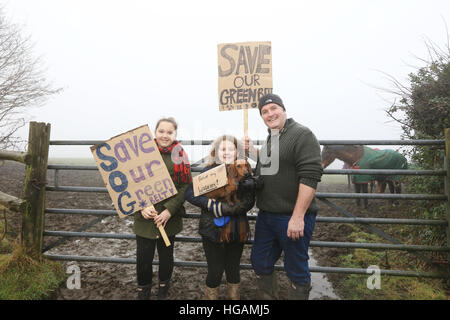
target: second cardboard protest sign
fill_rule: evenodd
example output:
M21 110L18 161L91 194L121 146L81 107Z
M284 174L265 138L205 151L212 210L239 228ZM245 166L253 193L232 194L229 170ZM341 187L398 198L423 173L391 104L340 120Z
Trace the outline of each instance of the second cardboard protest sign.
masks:
M147 125L144 125L115 137L101 144L91 147L91 150L96 161L101 175L118 214L121 219L147 206L155 204L178 193L176 189L155 142Z
M246 42L242 43L236 43L218 44L218 51L219 93L219 111L256 108L260 97L268 93L271 93L273 89L272 82L272 65L271 42Z
M226 185L228 182L227 174L225 164L223 164L208 170L194 177L193 178L193 189L195 197L199 196Z

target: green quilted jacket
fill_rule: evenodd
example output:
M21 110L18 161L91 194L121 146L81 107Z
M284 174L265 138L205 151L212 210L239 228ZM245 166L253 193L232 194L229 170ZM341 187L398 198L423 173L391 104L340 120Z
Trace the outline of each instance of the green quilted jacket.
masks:
M166 209L168 209L171 214L171 218L167 222L165 229L168 236L175 235L181 231L183 227L182 216L185 212L183 204L185 200L184 194L189 184L179 183L175 183L175 186L178 192L177 194L154 205L155 209L160 213ZM134 223L133 230L135 234L145 238L154 239L161 237L160 233L152 219L148 220L144 219L141 214L141 211L134 213ZM171 154L161 154L165 164L171 177L173 177L174 171L174 164L171 158Z

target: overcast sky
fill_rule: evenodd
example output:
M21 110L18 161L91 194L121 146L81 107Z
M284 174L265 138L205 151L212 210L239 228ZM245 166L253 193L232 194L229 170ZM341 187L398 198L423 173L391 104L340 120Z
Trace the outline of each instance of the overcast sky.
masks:
M284 100L288 116L309 127L319 139L400 139L401 130L397 124L390 122L384 111L395 100L393 96L374 87L392 88L390 82L380 71L390 74L405 84L413 66L424 66L415 56L426 58L425 37L443 46L447 40L445 21L450 24L450 1L439 0L371 1L247 1L239 0L217 1L159 1L11 0L2 2L9 20L23 26L24 34L31 36L36 56L42 56L49 81L65 90L52 98L41 108L31 110L29 115L35 121L51 123L51 140L104 140L144 124L149 124L152 131L157 120L164 116L174 116L179 122L178 139L212 139L225 132L243 137L243 111L219 111L217 87L217 45L221 43L253 41L272 41L273 90ZM264 139L267 133L256 108L249 111L249 132L252 139ZM51 147L51 156L90 156L89 146L77 149L76 155L66 147ZM19 133L25 138L29 135L27 126ZM192 154L190 158L198 158L198 154Z

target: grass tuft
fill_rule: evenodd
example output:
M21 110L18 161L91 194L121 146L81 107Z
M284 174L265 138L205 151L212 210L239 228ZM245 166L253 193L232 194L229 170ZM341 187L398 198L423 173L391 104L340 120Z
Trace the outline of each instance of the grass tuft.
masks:
M42 257L38 258L33 258L26 254L22 247L16 246L12 253L0 255L0 300L34 300L49 299L55 291L65 279L66 275L63 267L60 263L48 260Z
M369 275L352 275L354 274L340 278L340 294L343 299L356 300L449 300L449 283L441 279L435 279L381 275L381 284L380 289L369 289L367 283ZM381 269L391 269L406 270L411 268L411 259L409 254L390 251L359 249L354 249L343 255L336 257L340 266L352 268L366 268L370 265L377 265ZM348 237L356 242L382 242L377 236L360 231L354 226L354 231Z

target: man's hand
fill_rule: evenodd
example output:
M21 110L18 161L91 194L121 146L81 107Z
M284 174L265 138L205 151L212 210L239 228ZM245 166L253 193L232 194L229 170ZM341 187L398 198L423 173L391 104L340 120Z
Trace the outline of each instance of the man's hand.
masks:
M298 217L292 216L290 220L289 220L287 232L287 237L295 241L304 236L304 221L303 217Z
M244 150L247 152L249 152L250 148L253 147L253 144L250 138L246 136L241 139L241 142L244 147Z
M304 216L313 198L315 193L315 189L306 185L300 183L296 202L293 213L288 224L287 237L293 240L298 240L299 238L304 236Z
M244 148L245 154L247 155L253 160L257 161L258 157L258 149L256 149L252 141L249 137L246 136L241 139L241 143Z

